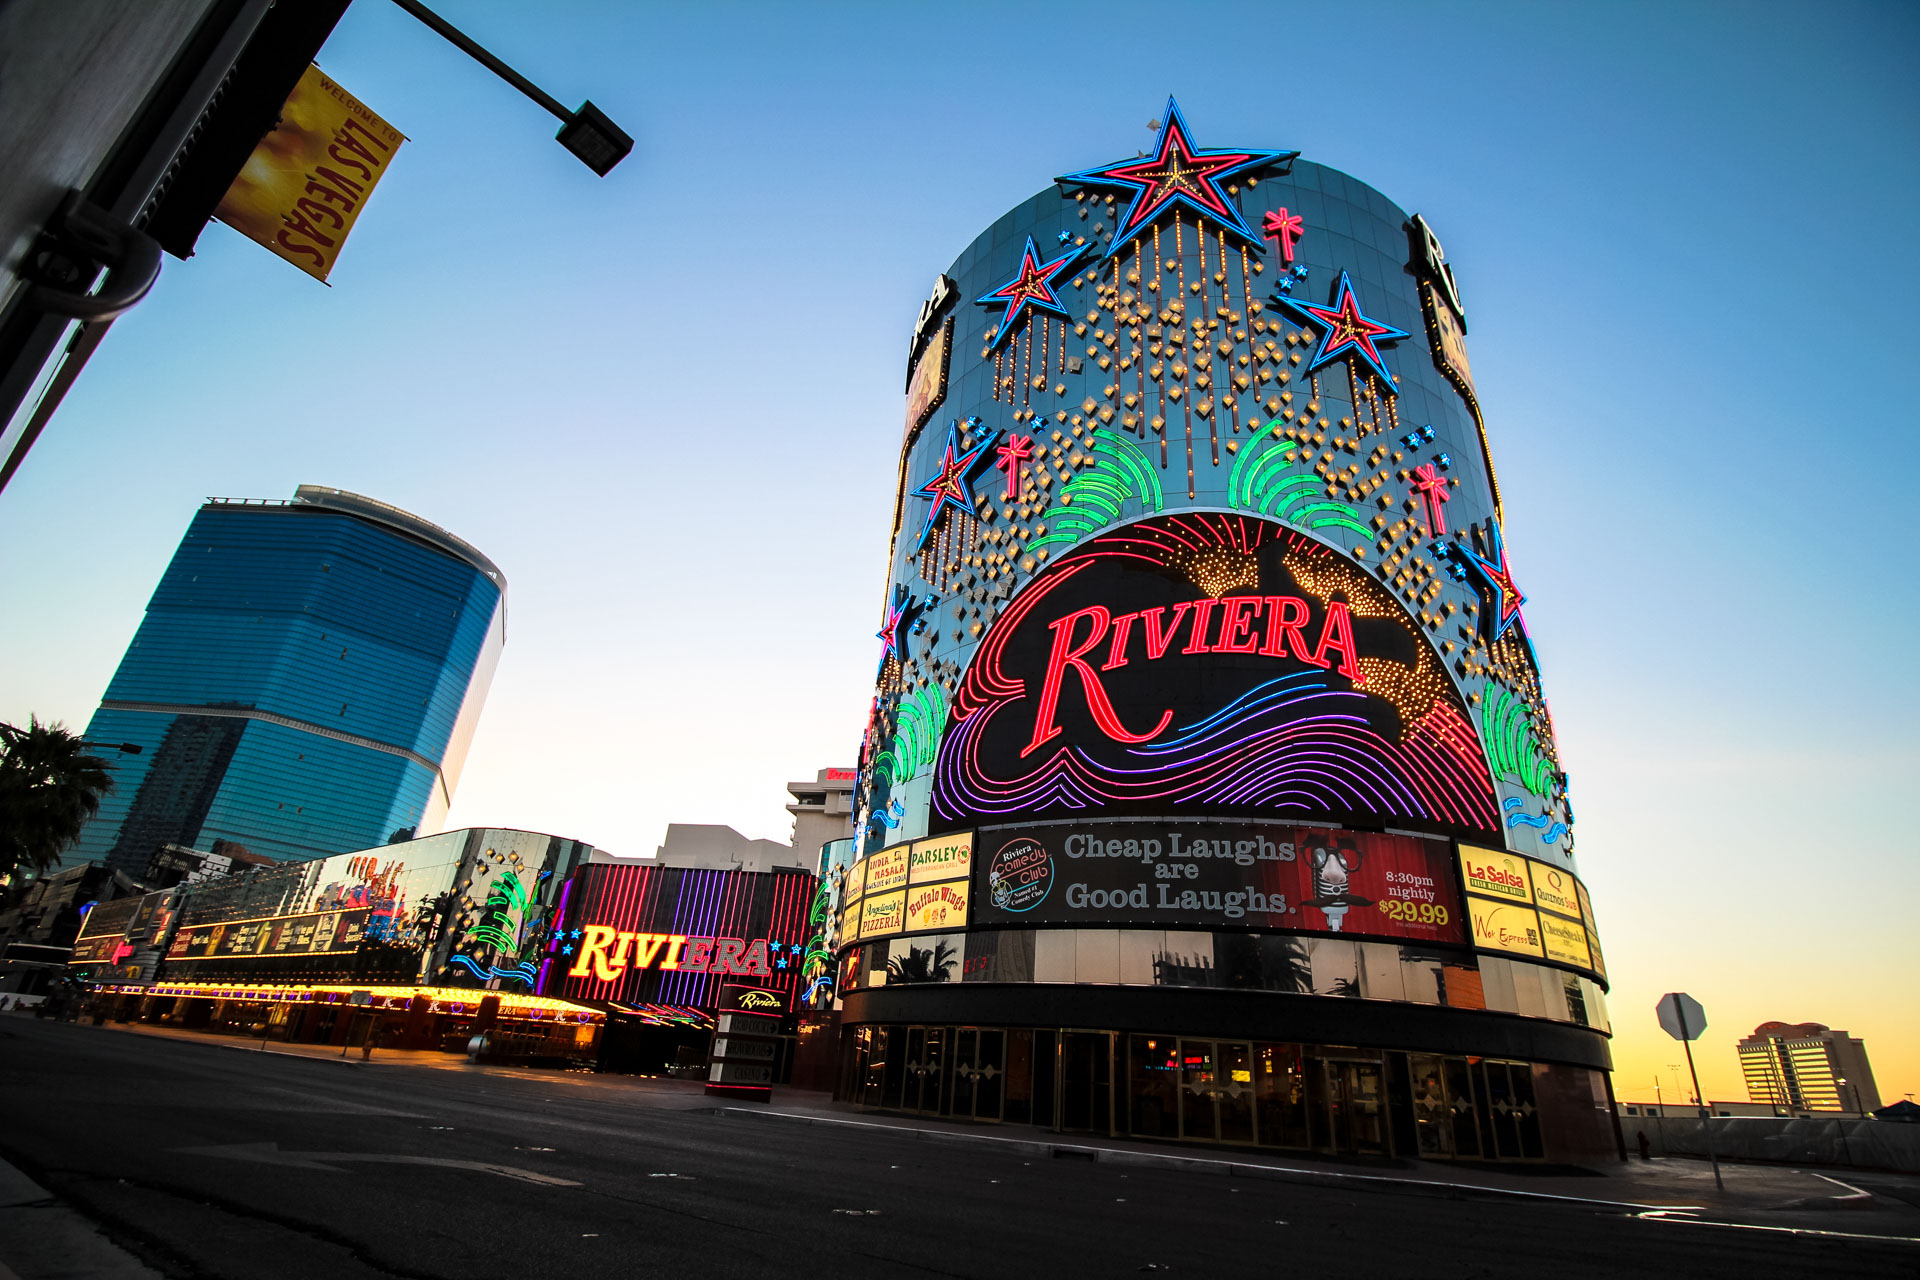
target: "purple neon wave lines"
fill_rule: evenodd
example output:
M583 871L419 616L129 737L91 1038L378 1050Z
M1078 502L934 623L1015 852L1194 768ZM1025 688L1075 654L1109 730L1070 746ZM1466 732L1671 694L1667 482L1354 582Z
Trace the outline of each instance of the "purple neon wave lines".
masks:
M981 764L980 743L995 717L1029 698L1026 680L1008 676L1002 665L1008 640L1051 591L1106 556L1167 563L1171 557L1219 548L1246 555L1277 536L1296 548L1325 549L1305 536L1261 521L1196 513L1128 526L1071 552L1038 577L991 628L954 699L954 717L939 752L933 799L935 817L948 822L1145 802L1218 805L1303 815L1352 814L1418 820L1481 831L1499 830L1493 786L1473 732L1457 706L1440 702L1396 742L1373 730L1364 711L1370 695L1312 671L1277 681L1268 696L1249 696L1167 741L1140 744L1102 743L1103 753L1126 760L1125 766L1096 761L1078 747L1063 744L1014 777L992 777Z

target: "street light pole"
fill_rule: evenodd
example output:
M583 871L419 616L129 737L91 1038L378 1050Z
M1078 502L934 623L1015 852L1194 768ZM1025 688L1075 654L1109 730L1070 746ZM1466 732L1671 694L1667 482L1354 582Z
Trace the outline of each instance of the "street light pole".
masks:
M393 0L403 9L563 122L555 139L602 178L632 151L633 139L588 100L576 112L571 110L418 0Z

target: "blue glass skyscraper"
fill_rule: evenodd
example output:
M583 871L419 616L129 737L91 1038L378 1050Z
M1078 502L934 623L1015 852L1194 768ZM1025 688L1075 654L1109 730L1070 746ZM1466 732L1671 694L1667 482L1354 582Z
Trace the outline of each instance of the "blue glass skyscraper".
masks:
M302 485L291 501L210 499L198 512L166 572L87 732L89 740L138 743L143 751L114 757L116 787L66 860L100 861L138 875L161 844L206 848L225 840L274 859L306 859L383 844L397 833L428 835L443 823L505 637L505 576L465 541L403 510L345 491Z

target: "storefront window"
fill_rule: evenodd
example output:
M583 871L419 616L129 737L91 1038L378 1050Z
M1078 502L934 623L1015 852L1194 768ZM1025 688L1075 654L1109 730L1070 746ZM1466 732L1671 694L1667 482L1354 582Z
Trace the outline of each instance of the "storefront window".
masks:
M1315 938L1307 941L1311 978L1311 989L1314 994L1353 997L1361 996L1357 944L1345 939Z
M1178 1136L1176 1109L1178 1104L1179 1066L1176 1042L1170 1037L1130 1036L1128 1059L1129 1081L1128 1131L1136 1136L1173 1138Z
M1262 1145L1304 1149L1310 1145L1306 1112L1306 1085L1302 1050L1299 1045L1263 1044L1256 1046L1254 1064L1255 1097L1258 1140Z

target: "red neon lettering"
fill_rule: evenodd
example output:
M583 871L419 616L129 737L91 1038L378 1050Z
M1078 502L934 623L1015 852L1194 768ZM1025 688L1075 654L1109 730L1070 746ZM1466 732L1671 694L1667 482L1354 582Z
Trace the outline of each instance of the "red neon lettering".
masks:
M736 972L761 977L771 977L767 942L764 938L752 942L741 959L737 963Z
M1261 597L1238 596L1225 598L1219 640L1213 651L1224 653L1255 653L1258 646L1253 634L1253 622L1259 611ZM1244 632L1244 640L1239 638Z
M1211 597L1193 603L1194 619L1189 642L1182 652L1187 655L1207 652L1206 635L1212 612L1219 602Z
M1064 731L1054 722L1065 672L1070 665L1079 673L1090 712L1103 733L1118 741L1132 743L1145 741L1157 735L1171 721L1172 711L1166 710L1154 728L1145 734L1132 734L1122 725L1096 673L1083 657L1099 643L1107 629L1111 615L1105 607L1094 605L1050 623L1055 636L1043 685L1032 741L1020 752L1023 758ZM1094 624L1088 638L1076 646L1072 634L1081 618L1087 618ZM1153 630L1154 615L1148 614L1149 633Z
M678 967L684 972L708 972L714 939L697 937L689 939L684 959Z
M1310 619L1306 601L1298 597L1286 597L1266 596L1268 614L1266 644L1260 651L1263 656L1288 657L1283 641L1286 637L1291 636L1295 653L1306 660L1309 647L1300 632Z
M1112 620L1112 640L1107 659L1102 665L1101 670L1110 670L1127 665L1125 649L1133 621L1140 614L1134 613L1118 616Z
M1172 619L1163 633L1160 626L1160 615L1165 608L1142 612L1146 633L1146 655L1149 660L1156 660L1162 657L1170 645L1182 617L1191 606L1190 602L1183 602L1173 607Z
M1325 656L1330 649L1339 654L1342 660L1334 667L1339 673L1357 684L1364 684L1365 678L1358 666L1348 605L1337 601L1329 601L1319 644L1310 661L1323 668L1330 666Z

